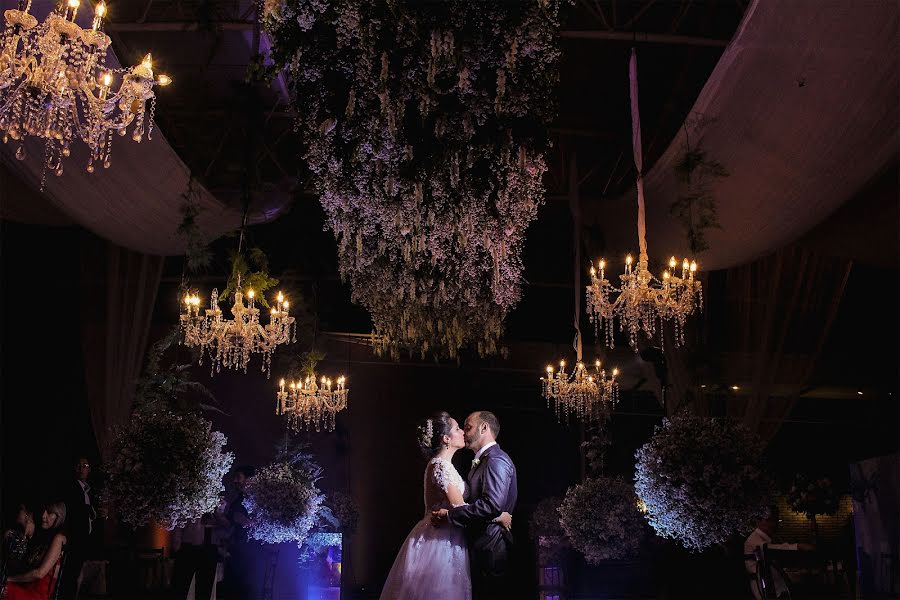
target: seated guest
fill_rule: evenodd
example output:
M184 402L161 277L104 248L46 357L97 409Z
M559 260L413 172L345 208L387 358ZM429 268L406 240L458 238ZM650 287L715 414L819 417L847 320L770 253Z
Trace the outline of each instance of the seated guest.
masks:
M57 564L61 556L67 537L60 531L66 519L66 508L63 502L55 502L45 506L41 518L41 526L34 533L23 556L24 572L8 576L6 594L3 600L48 600L55 583Z
M35 531L33 512L24 504L20 504L12 527L4 532L2 552L2 570L0 576L4 579L10 575L19 574L25 570L23 561L29 543Z
M756 529L748 536L744 543L744 552L745 556L753 554L760 548L765 545L768 550L795 551L814 551L815 547L809 544L799 543L783 543L773 544L772 539L777 530L779 519L779 514L777 506L769 505L762 519L758 521ZM745 559L745 567L747 572L751 577L750 583L751 591L757 600L761 600L762 594L759 588L756 576L757 570L757 560ZM771 574L775 597L779 597L789 591L787 585L779 571L772 570Z

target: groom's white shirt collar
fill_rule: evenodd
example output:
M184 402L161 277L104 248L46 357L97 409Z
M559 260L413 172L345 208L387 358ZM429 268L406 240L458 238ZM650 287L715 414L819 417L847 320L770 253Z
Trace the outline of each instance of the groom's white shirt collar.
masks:
M474 460L480 460L481 457L486 450L491 447L497 444L497 442L496 441L492 441L487 444L480 449L476 454Z

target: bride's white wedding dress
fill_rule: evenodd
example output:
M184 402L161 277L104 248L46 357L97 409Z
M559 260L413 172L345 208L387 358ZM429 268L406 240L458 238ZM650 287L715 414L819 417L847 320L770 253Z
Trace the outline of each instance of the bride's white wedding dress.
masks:
M425 472L424 489L425 515L414 527L404 542L397 556L381 593L381 600L470 600L472 595L468 551L463 529L446 523L436 527L430 521L432 510L452 508L447 496L448 486L455 486L463 495L465 483L450 461L433 458Z

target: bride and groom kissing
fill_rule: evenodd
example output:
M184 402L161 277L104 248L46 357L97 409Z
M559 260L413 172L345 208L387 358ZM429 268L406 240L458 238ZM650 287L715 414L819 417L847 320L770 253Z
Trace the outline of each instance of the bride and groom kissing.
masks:
M381 600L458 600L508 598L511 593L505 580L512 546L511 515L517 500L516 469L511 459L495 442L501 428L497 417L489 411L475 411L467 417L463 428L446 412L437 413L419 425L419 446L429 459L424 475L425 515L412 529L401 547L382 591ZM451 462L456 451L465 447L476 453L465 482Z

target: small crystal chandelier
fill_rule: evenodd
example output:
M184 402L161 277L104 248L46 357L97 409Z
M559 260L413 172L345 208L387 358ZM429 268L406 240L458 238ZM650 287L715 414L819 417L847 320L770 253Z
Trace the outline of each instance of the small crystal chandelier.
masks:
M560 361L559 369L554 373L553 367L548 365L546 369L546 377L542 377L542 396L548 401L548 408L552 400L558 420L567 422L571 416L584 420L596 420L602 422L613 410L619 399L619 388L616 379L619 369L613 369L609 376L599 360L596 360L593 373L581 361L577 362L572 374L565 371L566 361Z
M255 292L251 288L246 295L248 304L244 305L244 296L239 277L234 294L234 302L231 308L233 319L223 318L223 312L219 307L218 289L214 289L210 298L210 307L200 314L200 297L195 294L186 294L180 318L183 344L189 347L196 347L200 349L199 365L203 363L203 354L208 354L211 364L211 374L218 373L224 367L246 372L252 354L262 354L262 369L270 378L272 355L278 346L296 341L296 329L295 318L289 315L289 303L279 291L275 306L271 309L269 323L263 326L260 322L260 309L255 306Z
M316 433L323 427L328 431L335 431L336 415L347 407L349 389L345 387L346 379L341 375L335 382L323 376L318 385L315 373L300 381L292 381L286 388L286 381L281 378L277 395L277 414L287 416L288 424L295 432L303 429L311 431L314 426Z
M172 80L164 74L154 78L151 55L147 54L140 64L127 69L112 69L104 66L111 39L101 30L107 10L104 1L96 6L91 29L82 29L75 21L81 0L62 0L41 24L30 14L31 0L19 0L19 8L5 11L6 26L0 41L0 129L4 143L11 139L17 142L16 158L23 161L26 157L25 140L30 136L45 140L41 189L48 169L60 176L63 172L62 159L70 155L72 142L78 138L87 145L90 153L87 171L93 173L95 162L109 168L113 132L124 137L129 126L134 124L132 139L140 143L146 131L149 140L152 133L155 104L154 85L167 86ZM150 116L146 119L146 102L150 100ZM118 89L114 89L114 81L120 78Z
M632 48L629 68L630 80L634 159L637 173L638 224L639 256L636 270L630 253L625 259L625 274L620 275L621 287L614 287L605 276L605 261L601 259L598 264L599 272L591 265L591 285L587 287L587 307L589 316L599 335L600 329L605 332L606 345L614 348L614 319L619 318L619 330L628 332L630 346L637 352L637 334L642 331L649 337L653 337L659 328L661 341L665 324L672 323L675 329L675 346L684 344L684 329L687 317L702 307L702 292L700 280L695 279L697 262L684 258L680 277L676 270L678 264L674 256L670 258L668 270L663 271L661 281L649 272L646 235L640 124L638 105L637 65L635 52Z

